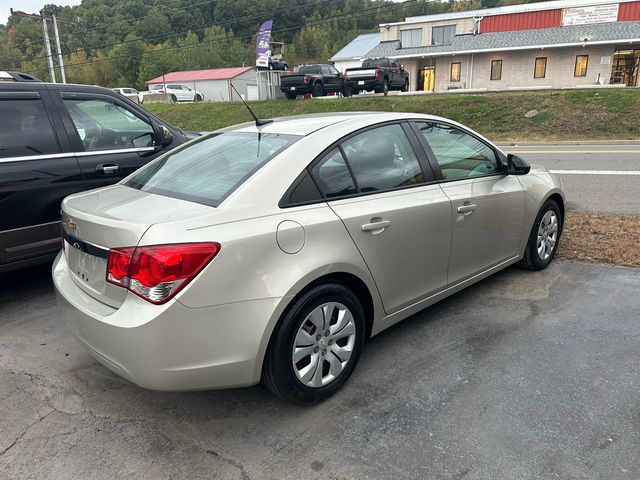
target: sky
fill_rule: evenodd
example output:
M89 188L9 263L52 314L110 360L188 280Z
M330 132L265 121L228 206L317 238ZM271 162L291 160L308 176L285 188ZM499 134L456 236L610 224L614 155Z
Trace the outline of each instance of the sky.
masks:
M14 10L20 10L29 13L37 13L46 4L53 4L61 6L72 5L76 5L80 4L80 0L56 0L52 1L42 0L0 0L0 24L6 24L9 16L10 16L10 8L14 8Z

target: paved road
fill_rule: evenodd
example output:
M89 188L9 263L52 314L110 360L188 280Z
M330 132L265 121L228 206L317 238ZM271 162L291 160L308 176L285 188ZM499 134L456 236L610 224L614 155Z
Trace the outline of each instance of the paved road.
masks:
M190 393L153 393L131 385L92 360L71 337L56 307L47 268L34 268L0 278L0 479L167 479L172 478L321 479L635 479L640 478L640 322L640 269L557 261L545 271L534 273L511 268L409 319L369 342L354 376L339 394L315 408L296 407L279 401L261 387L230 391Z
M540 164L561 174L568 200L568 209L578 211L587 211L616 214L640 214L640 144L632 145L564 145L531 145L504 146L505 151L520 155L531 163Z

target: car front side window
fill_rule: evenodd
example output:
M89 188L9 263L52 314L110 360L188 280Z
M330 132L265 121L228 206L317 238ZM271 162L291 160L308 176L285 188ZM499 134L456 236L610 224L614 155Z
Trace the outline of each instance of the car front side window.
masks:
M35 98L13 99L8 98L0 99L0 158L49 154L61 152L58 143L42 100Z
M408 138L399 124L393 124L371 129L354 136L342 143L342 148L354 175L360 191L367 192L389 190L424 183L424 176L418 159L409 142Z
M475 137L453 126L436 123L418 122L418 127L432 151L445 179L457 179L496 174L502 171L494 150L489 146Z
M155 145L155 134L151 125L129 110L109 100L97 99L86 99L70 98L64 100L64 104L73 122L82 143L86 151L147 147Z

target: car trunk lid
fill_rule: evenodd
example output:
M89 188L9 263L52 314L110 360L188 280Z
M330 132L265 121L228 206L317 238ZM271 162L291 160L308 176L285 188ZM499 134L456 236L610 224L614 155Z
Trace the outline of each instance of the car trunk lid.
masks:
M62 226L65 245L65 256L72 279L87 293L98 300L116 308L121 305L128 293L125 289L107 282L106 277L107 259L109 248L135 247L149 227L155 223L165 223L187 219L216 209L212 207L174 198L154 194L120 185L115 185L103 189L80 193L66 198L62 205Z

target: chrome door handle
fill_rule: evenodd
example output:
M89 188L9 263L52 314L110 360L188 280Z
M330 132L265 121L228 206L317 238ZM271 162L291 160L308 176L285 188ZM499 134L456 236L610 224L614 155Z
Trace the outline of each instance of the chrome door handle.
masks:
M380 220L382 221L378 221L362 225L362 231L369 231L373 232L377 231L381 231L383 230L390 225L391 222L387 220Z
M119 172L119 165L117 164L101 164L96 166L96 171L103 174L108 175L114 174Z
M457 208L458 213L463 213L461 214L470 213L474 211L477 206L476 204L465 204Z

